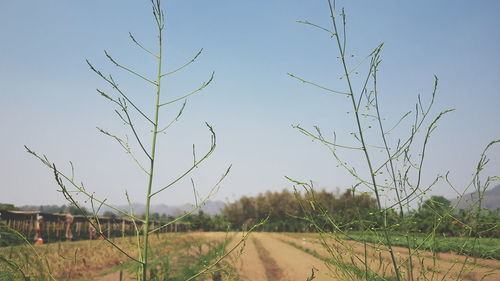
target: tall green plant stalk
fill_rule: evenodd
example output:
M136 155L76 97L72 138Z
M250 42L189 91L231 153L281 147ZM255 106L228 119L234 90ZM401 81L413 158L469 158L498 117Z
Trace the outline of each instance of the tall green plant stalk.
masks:
M484 210L482 205L484 197L484 193L489 187L493 182L500 181L500 177L496 176L488 176L482 181L481 173L485 168L489 161L487 156L487 152L495 145L500 144L500 139L489 142L481 154L478 162L471 182L467 188L474 187L474 192L479 197L472 207L473 210L475 208L473 215L473 220L470 226L469 234L472 238L472 251L475 252L479 238L481 238L480 223L481 216ZM461 277L465 270L465 266L469 259L468 255L461 266L457 280Z
M297 21L328 33L334 40L341 66L346 89L342 91L312 82L292 74L287 74L299 81L336 95L347 96L353 113L355 145L337 144L335 132L333 140L327 140L316 125L314 134L298 125L292 127L327 147L339 166L345 170L356 180L351 189L353 198L358 187L365 187L372 191L376 201L376 210L367 216L357 211L358 221L344 222L342 217L333 214L316 199L312 182L304 182L288 178L296 185L304 187L307 196L303 197L296 191L296 196L303 213L303 219L318 232L321 243L329 254L330 262L337 265L336 272L337 277L351 279L354 270L359 273L358 266L363 266L363 278L369 281L373 278L383 280L444 280L452 275L452 266L446 271L437 271L439 260L437 254L442 239L436 239L440 228L447 218L462 225L467 238L462 246L463 249L472 247L470 254L475 253L478 239L481 235L482 201L484 192L493 181L499 180L499 177L488 177L482 182L480 174L488 162L485 152L500 141L492 141L482 153L472 180L461 196L470 188L474 189L478 199L470 219L458 217L456 207L449 206L449 201L432 198L423 202L426 195L443 177L438 175L428 184L423 183L424 166L429 141L441 118L454 109L443 110L433 119L428 120L437 93L438 77L434 78L434 85L429 103L425 107L419 95L413 110L404 115L387 131L380 105L377 77L383 43L377 46L372 52L353 67L347 59L346 13L342 8L338 14L333 0L327 1L331 22L331 29L306 21ZM341 157L338 149L363 152L363 174ZM419 235L411 222L423 215L433 220L425 239L417 239ZM395 240L393 231L402 232L407 246L407 257L397 257L394 250ZM408 136L389 140L388 135L411 116L415 119L410 124ZM369 61L366 77L362 81L360 90L356 91L352 77L365 61ZM352 237L349 231L350 226L355 226L369 236L376 237L376 243L367 243L368 239ZM363 254L358 255L345 243L345 239L363 241ZM379 268L370 268L368 249L379 252ZM392 270L395 276L388 276L380 250L388 253ZM426 256L419 253L423 248L430 250L432 254L430 262L431 272L427 275ZM455 280L459 280L466 270L469 257L460 262L455 262L462 264ZM351 253L352 266L345 263L345 252ZM374 127L378 132L374 136L364 133ZM395 202L383 202L382 196L390 196ZM459 194L449 180L446 173L446 182ZM417 211L413 209L416 203L421 204ZM417 264L421 266L421 271L415 272ZM375 114L368 111L375 108ZM418 154L417 158L413 155L415 150Z
M162 64L163 44L162 39L164 24L162 11L160 9L160 4L158 1L156 6L153 5L153 11L157 25L158 31L158 45L159 47L157 59L158 69L157 73L156 88L155 114L153 128L152 147L151 145L150 163L149 176L147 188L146 199L145 221L143 228L143 243L144 241L142 259L142 279L146 280L147 276L148 256L148 250L149 246L148 242L149 234L150 214L151 200L152 188L154 176L154 168L156 152L156 144L158 133L159 113L160 107L161 85Z
M387 217L387 212L386 208L382 206L380 193L376 178L376 171L372 163L371 157L368 149L368 145L365 138L359 111L360 103L356 100L362 98L363 93L366 88L366 84L357 98L351 79L351 72L348 67L346 60L346 31L345 33L346 16L343 9L341 15L344 28L341 39L340 32L337 23L337 18L334 6L331 0L328 0L328 3L332 26L332 31L327 30L335 38L347 86L349 91L346 93L338 91L333 91L349 96L354 114L358 138L361 146L356 148L357 149L362 151L365 158L369 174L371 188L374 192L380 214L383 224L383 229L387 247L388 247L394 269L398 281L401 280L399 269L394 253L388 232ZM370 56L372 57L369 73L367 80L368 81L369 77L375 70L379 63L378 56L383 44L381 44L374 50ZM319 26L306 22L302 22L300 23L309 24L317 27Z
M412 158L411 151L433 105L438 83L437 76L435 80L434 87L429 105L424 107L419 97L413 113L415 119L411 127L409 136L403 139L397 139L397 146L391 148L386 137L389 133L401 124L403 120L412 114L412 112L405 113L396 124L389 131L384 129L379 103L377 84L377 75L383 43L376 47L374 51L353 67L348 64L347 57L346 15L343 8L338 14L333 0L327 1L331 22L331 29L306 21L299 22L327 32L334 39L340 62L347 91L340 91L315 83L292 74L290 76L304 83L317 87L330 93L347 96L350 102L354 117L355 129L354 137L358 145L337 144L335 137L333 141L326 140L318 127L315 127L317 133L312 133L298 125L294 126L302 133L319 141L329 149L339 165L355 178L357 182L353 186L353 195L356 188L363 185L368 188L374 193L377 204L376 215L380 224L380 228L383 238L381 242L389 253L393 270L395 274L395 279L399 281L403 279L402 268L396 257L391 239L390 231L392 226L388 221L388 214L393 212L394 207L398 207L400 219L405 217L405 209L409 212L411 202L420 199L438 181L439 176L429 185L425 187L421 182L426 150L431 134L435 130L437 122L446 114L453 110L444 110L434 119L430 123L424 132L419 158L416 162ZM309 203L313 206L313 211L309 210L305 212L308 221L312 223L318 231L324 233L324 228L316 222L315 216L327 217L334 229L342 232L341 228L314 200L313 185L308 183L292 180L296 184L304 186L312 198ZM360 173L339 156L337 149L361 151L364 159L366 174ZM351 77L368 58L370 62L366 76L360 90L356 91ZM368 117L377 123L373 124L380 132L380 138L381 146L371 144L374 140L368 141L364 132L373 126L364 120ZM394 190L396 203L384 206L381 199L384 194L382 190ZM413 280L413 253L409 246L408 252L409 258L407 267L409 280ZM380 165L374 165L373 156L375 149L383 151L385 155L384 159ZM389 173L389 183L380 184L378 178L385 169ZM367 255L360 259L365 265L366 276L369 275ZM362 111L365 107L367 111L371 108L375 109L376 115ZM410 176L413 172L416 178L414 182L410 182ZM403 162L401 168L396 167L395 161ZM360 217L359 225L364 225L364 218ZM334 256L334 250L328 246L328 251ZM409 245L411 241L408 232L406 238ZM341 259L341 255L337 255L336 259ZM370 91L370 80L373 85ZM323 241L324 245L328 245L327 241Z
M359 108L356 99L350 76L350 72L348 69L345 56L346 52L346 47L345 28L343 33L344 36L343 43L340 37L335 14L331 0L328 1L332 23L343 69L349 90L349 94L355 116L359 139L366 161L370 175L371 182L377 202L378 208L382 217L383 225L383 229L387 245L392 261L393 266L396 273L397 281L401 280L401 278L389 235L388 233L387 216L387 210L382 206L378 187L376 179L376 175L373 167L372 162L364 136L358 109ZM375 50L374 57L377 57L381 47L381 46ZM345 14L342 10L342 16L344 27L345 27ZM374 62L378 64L380 62L376 61Z
M152 118L133 102L132 98L122 90L112 76L104 74L87 61L90 68L114 90L117 97L97 88L98 93L117 107L116 114L123 123L128 126L143 157L147 159L148 165L142 165L141 157L137 156L128 140L113 134L103 129L98 128L101 133L117 141L138 167L147 177L147 183L145 187L145 213L143 218L139 218L134 212L128 193L125 193L129 206L129 210L122 210L108 203L106 199L98 198L82 184L75 180L74 168L71 162L71 174L62 173L45 155L39 155L27 147L27 151L52 170L62 193L68 201L82 211L83 209L75 195L80 195L84 197L86 202L90 202L92 214L86 217L90 225L95 228L98 234L132 261L140 265L140 271L137 275L138 280L147 281L150 262L149 235L181 220L195 211L217 191L221 182L229 173L231 165L212 187L206 196L199 198L195 188L196 204L191 210L171 221L152 228L151 213L151 204L154 197L170 188L188 175L211 155L216 147L216 136L212 126L206 124L211 136L211 144L209 148L200 158L196 157L194 145L193 146L193 163L169 183L157 188L154 187L155 173L155 166L158 155L157 147L159 134L167 132L171 125L177 121L183 112L187 98L201 91L209 85L214 77L213 72L208 80L192 91L168 101L162 101L162 79L183 69L195 61L202 52L202 49L189 61L183 65L168 72L163 72L162 64L163 60L163 34L165 26L165 19L161 6L160 0L151 0L152 9L156 26L158 43L156 52L152 51L144 46L130 33L130 39L141 49L156 59L156 79L151 79L116 61L109 53L105 51L106 58L117 67L148 83L155 86L154 109L154 114ZM105 234L99 221L98 213L103 206L109 207L119 215L129 218L133 224L136 236L137 256L119 247ZM180 101L184 101L176 117L168 123L162 125L160 121L161 109ZM131 117L132 111L142 118L139 122L146 123L151 133L151 145L148 149L137 129L139 123ZM247 233L228 251L220 254L219 261L242 244L247 237ZM201 272L205 272L212 267L208 267ZM194 276L199 276L200 272Z

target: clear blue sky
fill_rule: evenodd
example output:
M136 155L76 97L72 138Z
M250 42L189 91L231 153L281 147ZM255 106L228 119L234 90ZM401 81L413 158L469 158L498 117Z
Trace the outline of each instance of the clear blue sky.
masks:
M344 88L334 42L326 33L294 22L305 19L328 27L327 1L269 0L237 1L184 1L163 1L166 15L166 69L173 69L188 60L202 47L205 51L196 63L167 80L163 95L172 98L197 87L215 70L215 82L203 92L189 99L184 115L171 131L160 139L158 183L170 180L191 162L191 147L194 142L199 153L208 145L209 135L204 126L205 121L213 125L218 136L218 147L212 158L192 175L202 195L231 163L233 170L214 199L231 200L269 190L291 189L291 185L283 176L315 181L317 187L332 190L348 188L354 181L338 167L326 149L290 127L294 123L309 128L317 124L330 136L334 130L341 140L353 143L347 134L354 129L354 123L346 113L351 106L345 98L327 95L321 90L303 84L285 75L290 72L335 88ZM49 1L1 1L0 6L0 202L18 204L61 204L65 201L57 191L51 172L24 151L23 144L45 155L61 167L67 167L70 160L75 164L77 177L90 189L116 203L125 203L123 192L126 188L135 202L143 201L145 178L115 143L97 132L96 125L121 135L130 134L114 116L113 107L95 92L95 88L108 88L84 63L87 58L106 73L112 73L138 104L151 108L154 96L153 88L112 66L104 56L103 49L108 50L116 59L146 75L152 75L155 70L154 62L129 41L129 30L146 45L155 48L155 32L149 1L69 1L53 0ZM458 109L443 120L430 143L424 179L428 184L435 174L444 174L448 171L459 189L467 185L482 148L491 140L500 138L500 28L500 3L496 1L430 1L341 1L337 4L346 7L350 54L356 55L350 61L353 65L381 42L385 42L379 80L381 107L389 124L412 108L418 93L425 99L431 94L434 73L440 77L440 85L433 117L446 108ZM180 204L194 201L190 181L184 181L157 199L154 203ZM497 146L490 154L491 162L486 172L500 172L500 150ZM453 193L445 185L439 184L432 193L453 197ZM364 163L355 155L346 154L346 159L363 171ZM165 110L164 120L176 115L179 104Z

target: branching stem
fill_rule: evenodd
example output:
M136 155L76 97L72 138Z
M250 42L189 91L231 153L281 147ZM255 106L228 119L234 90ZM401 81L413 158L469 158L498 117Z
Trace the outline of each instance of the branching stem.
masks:
M387 222L385 209L382 207L378 188L376 180L376 175L374 171L369 153L367 148L359 115L358 108L354 94L354 90L351 81L350 75L345 57L346 45L345 18L345 12L342 13L343 23L344 28L343 35L344 42L342 43L339 35L334 11L331 0L328 0L333 28L340 55L345 76L351 95L350 95L355 116L359 137L363 150L370 174L371 180L373 184L373 188L376 198L378 207L382 214L384 227L384 233L394 269L398 281L402 280L401 279L399 268L395 256L387 228Z

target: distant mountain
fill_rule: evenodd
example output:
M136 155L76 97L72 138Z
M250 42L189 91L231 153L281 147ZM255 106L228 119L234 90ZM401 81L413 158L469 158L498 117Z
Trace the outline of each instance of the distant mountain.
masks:
M171 205L161 204L157 204L151 206L150 212L175 216L178 216L186 212L191 210L194 206L194 204ZM225 203L221 201L212 201L208 200L199 209L206 214L211 216L220 214L221 210L225 207ZM134 213L139 215L145 213L145 204L139 203L133 203L132 206L134 210ZM118 208L124 210L129 210L129 205L119 205ZM102 214L107 211L112 211L108 207L103 207L100 213ZM198 213L197 209L194 213Z
M195 204L169 205L163 204L151 205L151 213L156 213L175 216L178 216L193 209ZM65 205L26 205L18 207L18 209L24 211L40 211L48 213L63 213L68 211L68 207ZM202 211L206 214L211 216L220 214L221 210L227 205L222 201L212 201L208 200L198 209ZM132 206L136 215L140 215L145 213L145 204L137 203L133 203ZM114 211L111 209L103 205L99 212L99 215L103 215L107 211ZM128 211L130 207L127 205L118 205L117 208ZM197 209L194 213L198 213ZM6 206L8 204L2 204Z
M484 193L484 197L482 203L482 207L494 211L498 208L500 208L500 185L498 185L493 188L488 190ZM465 195L460 199L460 198L451 199L452 206L458 206L458 208L464 209L469 207L476 202L478 198L477 193L469 193Z

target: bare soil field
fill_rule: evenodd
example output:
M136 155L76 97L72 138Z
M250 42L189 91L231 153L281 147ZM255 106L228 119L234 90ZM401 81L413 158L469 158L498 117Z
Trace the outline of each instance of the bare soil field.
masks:
M339 240L332 238L320 239L319 235L306 233L258 233L253 233L215 268L217 271L210 270L195 280L212 281L307 281L313 276L315 281L339 280L366 280L364 273L369 272L369 280L394 280L394 273L388 251L379 246L367 243ZM46 257L54 276L59 280L71 280L124 281L133 280L133 268L124 256L102 241L81 241L79 242L56 243L35 247L36 251ZM231 241L225 247L226 252L236 246L242 236L242 233L212 233L195 232L191 233L163 234L152 238L152 251L155 257L153 268L160 277L162 268L167 265L175 278L170 280L183 280L181 275L174 275L183 272L198 272L223 254L216 249L225 241ZM403 280L470 280L495 281L500 280L500 261L461 256L453 253L433 253L422 251L414 251L412 256L413 270L412 274L407 270L409 261L407 248L394 247L397 261L404 272ZM0 248L0 255L13 258L17 256L24 258L20 247ZM134 239L124 238L114 240L127 251L134 253ZM26 267L32 266L29 270L43 270L32 260ZM201 258L206 259L203 265L198 264Z
M410 261L407 248L399 247L393 247L397 261L400 266L405 273L404 280L478 280L491 281L500 280L500 261L468 257L459 255L452 253L436 253L434 256L431 252L412 250L412 257L413 271L411 275L408 269L408 265ZM322 242L318 235L302 234L270 234L276 239L320 256L332 258L337 262L349 265L356 265L359 269L367 268L379 276L391 278L395 276L392 266L390 254L388 250L378 245L367 243L356 242L343 240L339 241L327 238ZM336 268L333 268L337 275L344 274ZM368 264L366 265L363 261L366 254ZM329 248L325 247L325 241Z
M243 253L239 258L237 265L241 280L269 280L278 281L307 280L314 268L315 280L364 280L363 275L365 268L363 258L366 253L368 262L367 267L373 273L372 280L392 280L395 276L392 268L390 255L386 250L374 245L367 244L366 251L363 243L348 241L337 242L333 240L327 241L330 245L330 251L323 246L317 235L309 234L253 233L247 242ZM421 251L413 251L413 275L406 271L403 280L473 280L493 281L500 280L500 261L467 257L451 253L437 253L434 257L431 252ZM409 261L408 256L408 249L401 247L394 247L398 262L404 270ZM359 271L353 270L352 264L359 269Z

